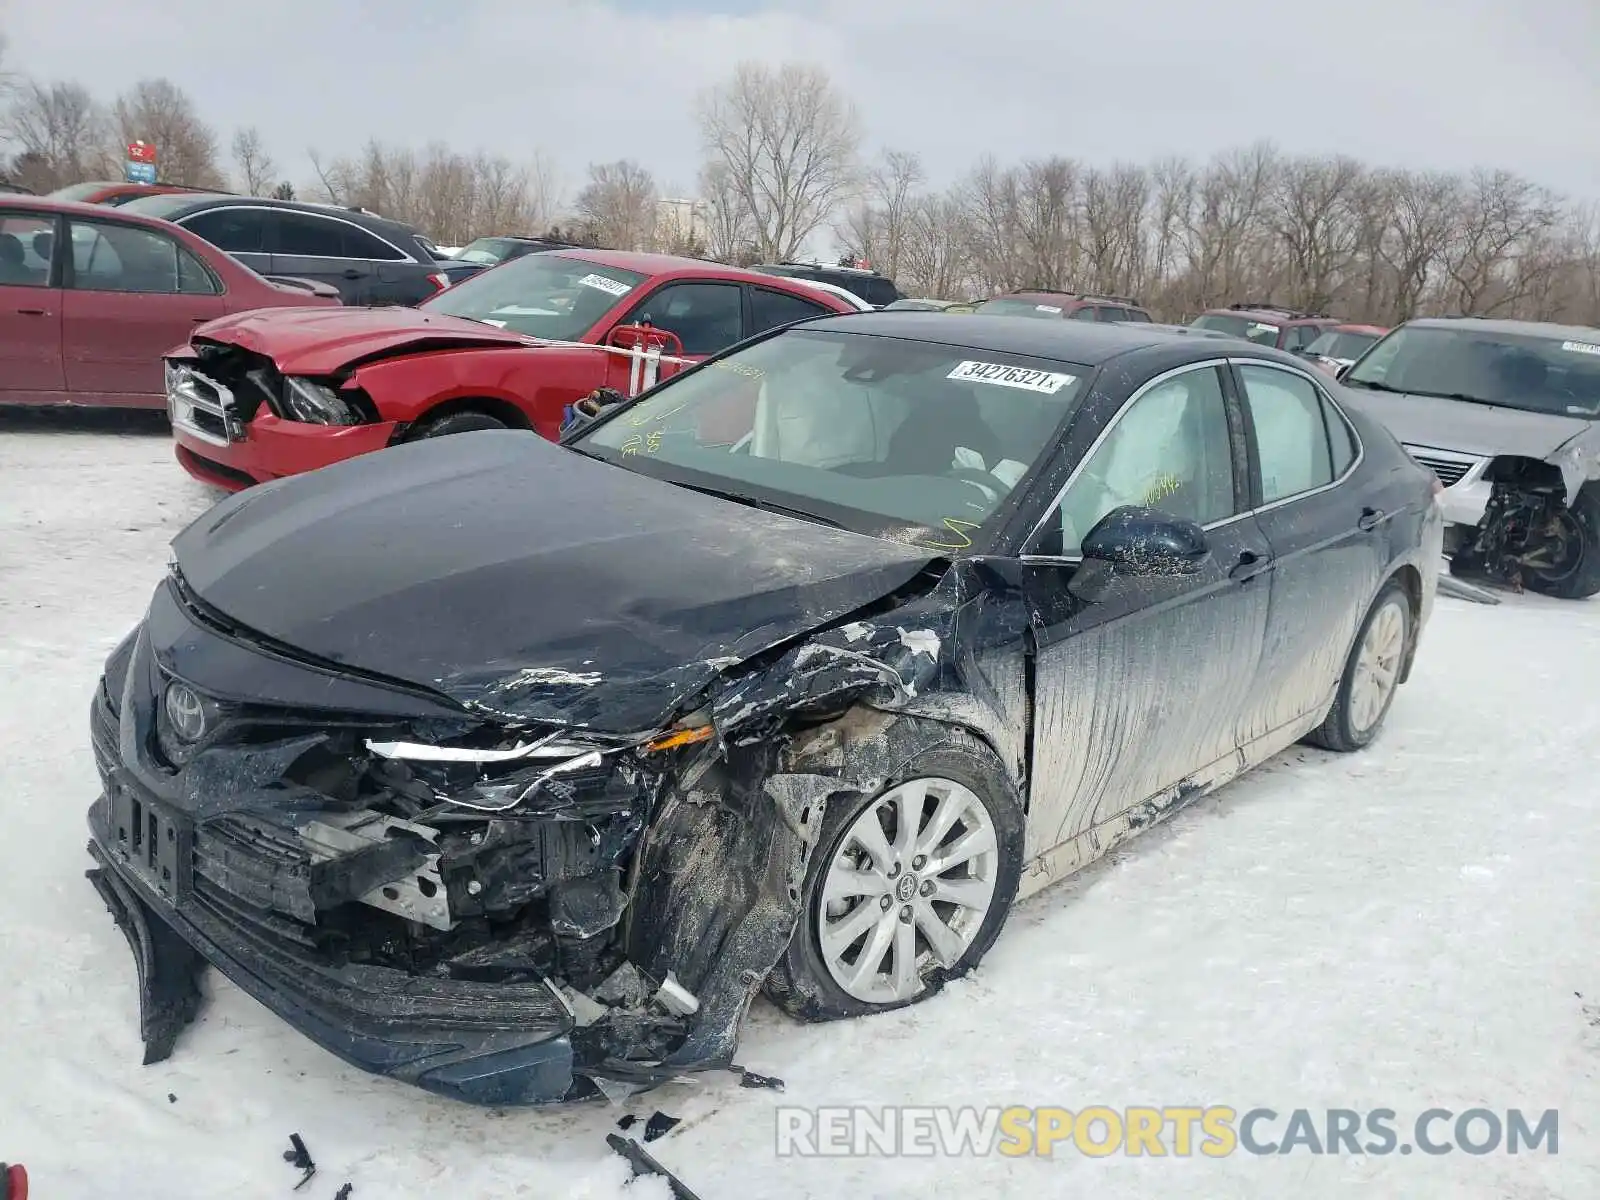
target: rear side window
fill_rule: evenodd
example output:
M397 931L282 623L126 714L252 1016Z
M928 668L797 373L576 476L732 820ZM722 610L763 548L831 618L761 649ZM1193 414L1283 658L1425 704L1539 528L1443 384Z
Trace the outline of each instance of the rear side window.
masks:
M1086 321L1094 321L1099 319L1099 311L1095 306L1085 305L1073 310L1070 315L1072 319Z
M190 253L171 238L145 229L112 223L74 220L69 224L74 264L72 287L76 290L155 294L216 294L220 289L210 274Z
M1318 389L1305 377L1267 365L1247 365L1239 368L1255 431L1260 467L1263 502L1269 504L1331 484L1335 476L1323 399Z
M1152 319L1149 313L1141 309L1128 309L1126 319L1133 322L1151 323Z
M342 231L343 257L385 261L402 261L405 255L381 238L352 224L340 223Z
M274 253L278 254L311 257L346 257L342 223L298 212L281 211L276 214L277 235Z
M792 295L760 288L752 288L750 292L751 299L752 325L750 332L752 336L771 329L797 321L827 314L831 310Z
M881 278L869 278L866 282L864 299L869 303L882 308L900 298L897 289L891 281Z
M24 215L0 216L0 287L45 287L49 285L55 225L54 217Z
M260 210L230 209L223 208L204 211L184 219L179 224L227 253L266 253L266 219L268 214Z
M1342 476L1350 467L1356 457L1356 447L1353 434L1347 422L1330 400L1323 396L1322 401L1323 414L1327 425L1331 452L1332 473L1334 478Z

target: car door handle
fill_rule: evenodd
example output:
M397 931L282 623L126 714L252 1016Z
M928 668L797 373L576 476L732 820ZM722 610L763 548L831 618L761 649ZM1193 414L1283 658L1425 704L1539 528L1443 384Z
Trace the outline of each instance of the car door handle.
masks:
M48 310L40 308L20 308L16 310L19 314L26 315L31 315L46 316L50 315Z
M1357 523L1359 529L1363 531L1370 531L1385 519L1385 513L1381 510L1370 506L1363 508L1361 515Z
M1243 550L1236 563L1229 572L1230 578L1240 581L1246 581L1267 569L1271 562L1271 557L1248 550Z
M363 278L367 273L351 267L343 272L343 279L352 280Z

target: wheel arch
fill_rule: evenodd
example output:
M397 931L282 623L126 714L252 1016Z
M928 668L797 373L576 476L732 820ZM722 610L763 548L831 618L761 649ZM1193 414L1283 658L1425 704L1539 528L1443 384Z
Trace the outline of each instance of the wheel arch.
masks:
M483 395L456 396L436 403L421 412L414 420L397 429L395 441L403 440L418 428L431 422L464 412L478 412L502 421L512 428L532 431L533 426L526 413L514 403L502 398Z

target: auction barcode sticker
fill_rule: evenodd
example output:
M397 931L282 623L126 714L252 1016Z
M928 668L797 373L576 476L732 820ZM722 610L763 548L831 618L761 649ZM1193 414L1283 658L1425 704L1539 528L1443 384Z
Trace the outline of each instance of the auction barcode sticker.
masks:
M1600 356L1600 345L1571 341L1561 344L1564 351Z
M630 285L596 274L589 274L579 280L578 284L606 292L611 295L620 297L632 290Z
M963 360L947 375L947 379L977 382L1049 394L1053 394L1077 379L1073 375L972 360Z

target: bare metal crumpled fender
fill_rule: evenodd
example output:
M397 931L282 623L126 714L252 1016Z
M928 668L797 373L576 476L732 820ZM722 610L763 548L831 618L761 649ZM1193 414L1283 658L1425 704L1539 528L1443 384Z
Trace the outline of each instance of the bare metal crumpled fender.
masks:
M1600 479L1600 423L1595 423L1569 440L1547 460L1558 467L1561 472L1566 494L1565 499L1569 507L1573 504L1585 483Z

